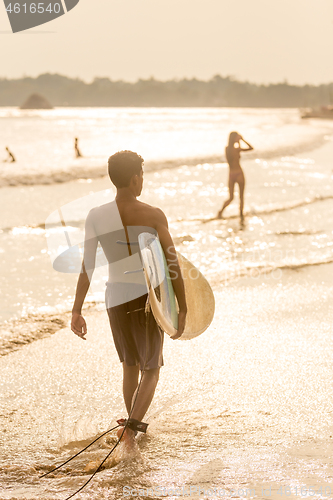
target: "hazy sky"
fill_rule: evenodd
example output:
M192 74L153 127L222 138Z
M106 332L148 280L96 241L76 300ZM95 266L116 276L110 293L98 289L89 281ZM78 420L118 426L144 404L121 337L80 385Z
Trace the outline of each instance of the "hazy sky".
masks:
M3 2L0 0L0 77L36 76L46 72L58 73L91 81L95 76L133 81L153 76L158 79L189 78L209 79L216 74L233 76L239 79L262 83L285 81L296 84L333 82L333 0L83 0L69 13L47 24L22 33L12 34Z

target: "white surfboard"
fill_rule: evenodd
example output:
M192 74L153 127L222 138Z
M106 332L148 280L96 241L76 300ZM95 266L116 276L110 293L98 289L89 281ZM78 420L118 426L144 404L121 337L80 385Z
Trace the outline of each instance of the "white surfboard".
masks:
M157 322L163 331L171 336L177 332L178 324L178 307L167 265L163 250L157 237L149 233L141 233L138 238L146 281L149 292L149 299L152 311ZM178 253L178 259L184 281L187 306L188 309L184 333L179 339L186 340L196 337L205 331L211 323L214 316L215 308L215 301L213 292L207 280L197 268L182 255Z

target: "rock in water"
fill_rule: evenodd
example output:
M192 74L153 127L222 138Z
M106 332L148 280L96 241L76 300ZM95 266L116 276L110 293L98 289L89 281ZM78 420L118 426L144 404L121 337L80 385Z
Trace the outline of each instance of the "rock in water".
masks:
M21 106L20 109L53 109L53 107L46 98L38 94L31 94Z

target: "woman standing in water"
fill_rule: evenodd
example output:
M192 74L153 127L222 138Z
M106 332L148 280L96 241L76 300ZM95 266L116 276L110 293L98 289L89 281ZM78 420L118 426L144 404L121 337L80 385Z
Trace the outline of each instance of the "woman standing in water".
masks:
M231 202L233 200L235 183L237 183L239 187L240 205L240 216L242 221L243 219L244 193L245 179L243 171L240 165L240 152L253 150L253 147L236 132L231 132L229 136L229 141L225 151L226 158L229 166L229 199L225 201L224 205L217 215L217 218L222 218L223 211ZM243 141L248 147L246 148L242 148L239 141Z

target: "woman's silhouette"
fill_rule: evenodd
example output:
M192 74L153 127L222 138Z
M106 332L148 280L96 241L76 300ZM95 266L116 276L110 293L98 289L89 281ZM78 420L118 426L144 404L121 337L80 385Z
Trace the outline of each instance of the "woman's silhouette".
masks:
M253 147L236 132L231 132L229 136L229 141L225 151L226 158L229 166L229 199L225 201L221 210L217 213L217 218L222 218L224 209L230 204L233 199L235 183L237 183L239 187L240 205L240 216L243 221L244 194L245 180L243 171L240 165L240 152L253 150ZM246 148L242 148L239 141L243 141L248 147Z

